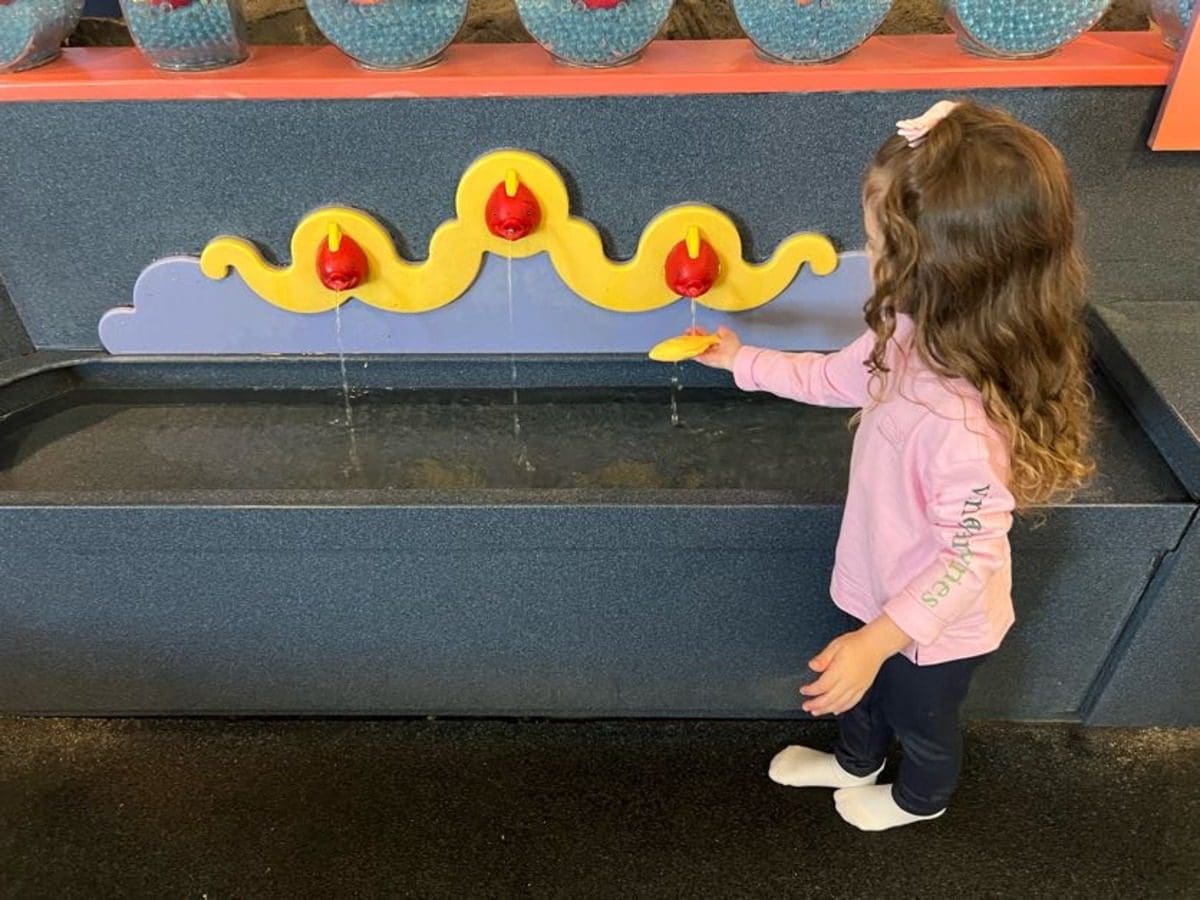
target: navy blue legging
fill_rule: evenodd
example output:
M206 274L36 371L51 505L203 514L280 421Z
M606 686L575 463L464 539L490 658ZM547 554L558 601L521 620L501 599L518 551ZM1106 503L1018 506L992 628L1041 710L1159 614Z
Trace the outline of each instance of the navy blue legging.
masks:
M956 786L962 765L962 737L959 712L975 670L984 656L919 667L898 653L885 662L872 686L855 707L838 717L840 737L835 752L839 764L849 773L860 776L874 773L884 762L894 737L903 749L899 777L891 790L898 807L915 815L930 815L946 808Z

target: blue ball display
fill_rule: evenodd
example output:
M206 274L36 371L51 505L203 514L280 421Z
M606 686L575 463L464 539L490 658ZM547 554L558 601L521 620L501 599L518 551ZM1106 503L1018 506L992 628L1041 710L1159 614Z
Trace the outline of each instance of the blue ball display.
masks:
M58 55L62 42L77 24L84 5L83 0L16 0L0 7L0 71L27 69L52 60Z
M1033 57L1045 55L1077 38L1098 22L1112 0L945 0L947 18L966 49L979 54L1003 57Z
M123 0L122 5L126 21L135 43L156 67L177 70L197 70L221 67L243 61L247 55L244 27L236 0L194 0L186 5L173 7L168 3L155 4L141 0Z
M1195 0L1151 0L1150 11L1152 17L1161 30L1163 41L1171 48L1178 48L1196 9Z
M465 20L469 4L468 0L382 0L372 3L357 3L350 0L307 0L308 9L317 26L330 42L364 66L385 69L412 68L433 62L453 40Z
M844 55L865 41L880 25L890 9L891 0L811 0L807 4L794 0L733 0L733 9L745 32L762 53L776 60L792 63L810 63L828 60Z
M525 27L539 44L560 61L583 66L613 66L635 59L657 34L667 19L674 0L626 0L611 8L589 8L580 0L516 0L516 7Z

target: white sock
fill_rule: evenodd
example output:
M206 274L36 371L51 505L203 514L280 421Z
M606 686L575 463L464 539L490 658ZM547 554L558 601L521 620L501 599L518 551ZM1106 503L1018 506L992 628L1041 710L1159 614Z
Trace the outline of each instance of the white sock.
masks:
M865 776L856 776L844 770L831 753L825 753L803 746L793 745L785 748L775 755L770 764L768 774L772 781L785 786L803 787L847 788L873 784L884 766L875 772Z
M846 822L864 831L873 832L936 818L944 813L945 809L927 816L914 815L905 811L898 806L892 796L892 784L853 787L837 790L834 794L835 805L838 813Z

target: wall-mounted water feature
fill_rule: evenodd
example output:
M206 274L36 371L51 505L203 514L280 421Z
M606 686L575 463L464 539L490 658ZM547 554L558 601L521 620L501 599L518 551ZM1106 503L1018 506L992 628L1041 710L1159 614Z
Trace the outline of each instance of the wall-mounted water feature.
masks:
M250 239L226 236L213 239L198 258L168 258L149 267L135 287L133 306L116 307L103 317L99 328L104 347L116 354L207 353L463 353L644 352L663 337L680 332L688 322L669 309L682 300L712 311L711 325L737 320L751 337L770 327L773 342L794 346L831 346L856 334L869 280L860 254L839 256L829 239L815 233L793 233L762 263L747 262L738 230L729 215L708 205L686 204L668 208L645 226L633 259L612 261L594 224L572 214L564 178L547 160L525 151L503 150L484 155L468 168L456 189L455 216L434 231L425 261L402 259L388 230L372 216L349 207L323 207L303 218L292 235L289 264L270 264ZM511 301L514 287L529 303L519 311ZM320 319L332 314L340 321L332 331ZM339 338L332 349L327 340L332 332Z

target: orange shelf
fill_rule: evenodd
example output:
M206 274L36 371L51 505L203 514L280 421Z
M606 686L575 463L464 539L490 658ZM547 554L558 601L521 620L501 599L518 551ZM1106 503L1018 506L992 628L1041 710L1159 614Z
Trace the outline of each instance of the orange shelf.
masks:
M376 99L811 92L1166 85L1174 57L1151 32L1092 32L1048 58L1023 61L988 60L965 54L950 35L876 36L845 58L828 64L801 66L777 65L760 59L747 40L655 41L639 62L615 69L581 70L557 64L536 44L455 44L441 64L418 72L364 71L333 46L256 46L249 61L231 68L199 74L166 73L151 68L134 48L68 48L60 60L32 71L0 76L0 101Z

